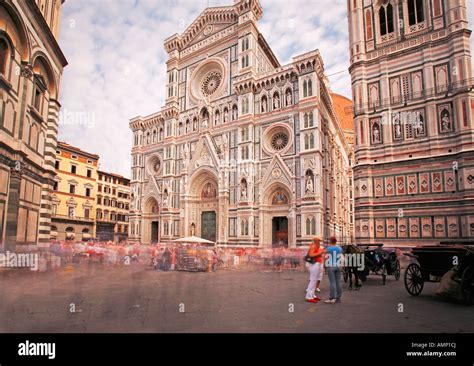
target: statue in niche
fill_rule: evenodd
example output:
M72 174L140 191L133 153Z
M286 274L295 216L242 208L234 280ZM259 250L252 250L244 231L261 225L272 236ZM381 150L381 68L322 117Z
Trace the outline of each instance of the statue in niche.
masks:
M274 109L279 109L280 107L280 99L278 94L277 93L274 97Z
M247 182L244 180L242 180L241 185L241 198L243 199L247 199Z
M293 105L292 104L292 97L291 92L288 92L286 98L287 106Z
M224 114L223 117L224 115L223 122L226 123L228 122L229 115L228 117L228 111L226 110L224 110Z
M308 174L306 178L306 190L305 190L307 194L313 194L314 192L314 187L313 178L312 176Z

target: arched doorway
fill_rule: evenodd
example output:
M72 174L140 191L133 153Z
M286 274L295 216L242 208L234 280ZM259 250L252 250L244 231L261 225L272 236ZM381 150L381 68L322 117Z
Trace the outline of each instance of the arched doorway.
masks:
M157 201L154 197L150 197L145 203L144 210L142 234L142 242L147 243L155 243L159 242L160 238L159 212L159 206Z
M261 237L260 245L266 247L277 247L281 246L288 247L294 243L293 234L294 219L291 214L291 205L292 197L289 189L285 186L281 184L275 184L266 189L261 206L261 216L260 220L262 224Z
M191 180L190 193L186 206L185 212L187 216L185 221L187 226L184 231L190 235L195 235L214 242L218 241L218 213L219 209L218 190L218 185L216 173L209 168L204 168L194 174Z

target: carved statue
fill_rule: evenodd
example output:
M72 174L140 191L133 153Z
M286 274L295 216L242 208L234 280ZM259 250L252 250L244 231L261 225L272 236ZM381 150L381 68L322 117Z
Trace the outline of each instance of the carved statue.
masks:
M280 107L280 99L278 93L276 96L275 94L274 101L274 109L279 109Z
M309 174L306 179L306 192L307 194L311 194L314 193L314 186L312 177Z
M287 93L286 99L287 105L288 106L290 106L292 103L292 97L291 93Z

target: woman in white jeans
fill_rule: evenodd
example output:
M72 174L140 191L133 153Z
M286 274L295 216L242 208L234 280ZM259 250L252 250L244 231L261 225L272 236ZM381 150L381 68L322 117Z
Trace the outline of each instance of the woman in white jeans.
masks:
M314 260L314 263L306 263L310 273L309 283L306 292L306 302L316 303L321 299L315 295L315 291L317 286L318 281L321 281L324 268L323 265L323 260L325 252L323 248L321 248L321 239L315 237L308 251L308 256Z

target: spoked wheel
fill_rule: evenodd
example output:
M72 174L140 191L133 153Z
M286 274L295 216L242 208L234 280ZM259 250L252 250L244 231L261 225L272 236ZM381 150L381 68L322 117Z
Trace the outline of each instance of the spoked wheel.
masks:
M394 276L397 281L400 279L401 269L399 260L397 260L395 264L394 275Z
M465 269L462 275L461 288L464 301L467 305L470 305L474 303L474 267L470 266Z
M424 286L424 282L420 266L415 263L411 263L407 268L405 274L404 280L406 289L409 294L413 296L418 296L422 291Z
M386 281L387 273L385 263L382 267L382 277L383 285L386 285Z

